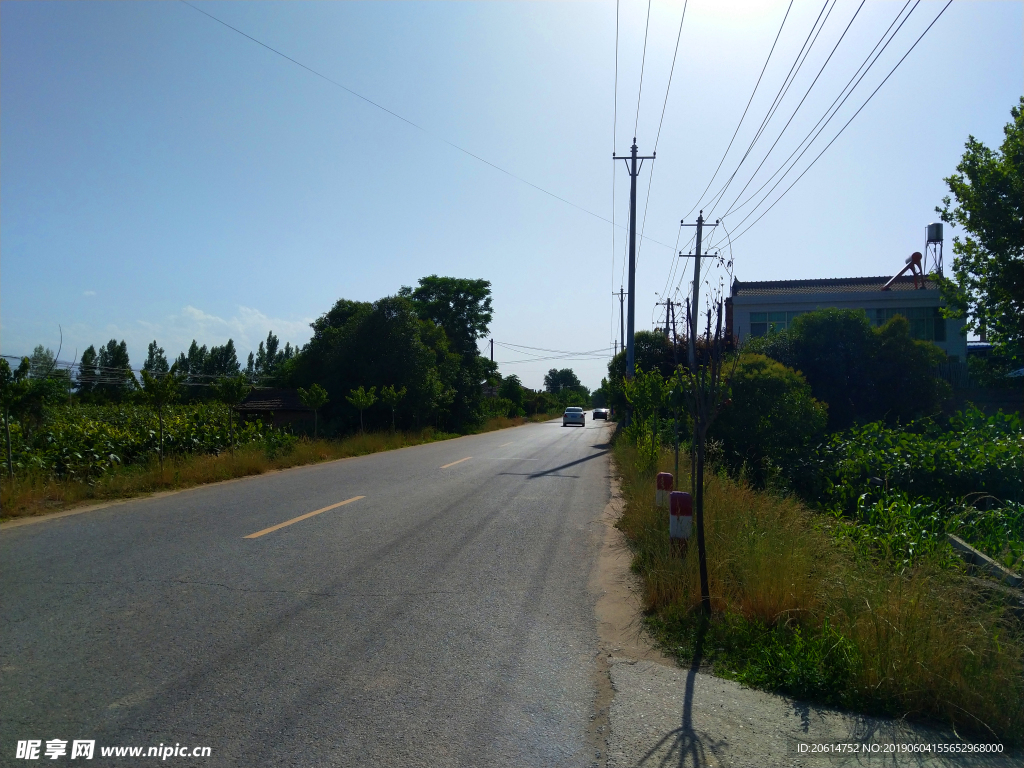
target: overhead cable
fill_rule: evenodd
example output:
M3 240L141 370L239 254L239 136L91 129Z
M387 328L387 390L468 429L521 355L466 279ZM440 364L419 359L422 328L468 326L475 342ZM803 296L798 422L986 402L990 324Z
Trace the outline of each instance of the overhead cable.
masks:
M836 135L782 194L756 219L736 236L733 240L737 240L767 214L810 169L825 152L839 137L896 70L952 3L953 0L949 0L946 4L903 56L858 109L844 125Z
M613 223L605 217L543 188L512 172L505 169L412 121L353 90L333 79L266 44L215 16L185 0L179 0L182 3L271 52L279 56L374 107L386 113L429 136L478 161L538 191L606 223ZM657 243L668 248L666 243ZM649 238L653 242L659 242Z

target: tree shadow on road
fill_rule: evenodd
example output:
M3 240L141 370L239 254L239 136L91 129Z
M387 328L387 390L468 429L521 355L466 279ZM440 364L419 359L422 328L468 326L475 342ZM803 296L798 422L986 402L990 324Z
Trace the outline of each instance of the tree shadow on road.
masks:
M687 674L682 714L680 727L669 732L656 743L638 762L637 766L654 765L652 758L671 741L671 745L667 752L658 760L657 765L661 768L676 764L681 768L704 766L708 764L706 749L714 754L725 742L705 740L693 729L693 703L696 680L703 661L703 647L708 629L708 621L705 616L698 624L694 645L693 657Z

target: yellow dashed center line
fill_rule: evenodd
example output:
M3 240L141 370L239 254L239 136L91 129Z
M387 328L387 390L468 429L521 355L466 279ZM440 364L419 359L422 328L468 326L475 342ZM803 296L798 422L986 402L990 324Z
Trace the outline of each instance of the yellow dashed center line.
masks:
M445 469L453 466L468 460L473 457L466 457L464 458L439 467L442 469Z
M267 528L244 537L242 538L251 539L257 538L324 512L343 506L358 500L365 498L365 496L357 496L328 506L302 515L292 519Z

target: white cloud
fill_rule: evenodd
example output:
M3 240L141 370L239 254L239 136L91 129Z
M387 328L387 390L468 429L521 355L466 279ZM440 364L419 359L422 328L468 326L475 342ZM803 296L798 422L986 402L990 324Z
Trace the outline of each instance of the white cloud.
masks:
M87 290L83 292L83 296L94 296L96 295L96 291L91 290Z

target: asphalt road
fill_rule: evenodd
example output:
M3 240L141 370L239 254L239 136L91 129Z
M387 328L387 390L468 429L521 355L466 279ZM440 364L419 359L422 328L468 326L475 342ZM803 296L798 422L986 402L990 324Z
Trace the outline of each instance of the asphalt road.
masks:
M209 746L209 759L168 757L166 764L253 766L581 766L595 762L588 735L595 702L598 645L593 595L586 585L604 533L599 520L609 495L608 426L588 416L586 429L543 423L209 486L4 530L0 539L0 765L28 765L15 757L17 740L41 740L96 740L92 763L66 756L33 764L141 765L161 762L155 758L102 759L101 746ZM253 538L252 534L349 499L355 500Z

